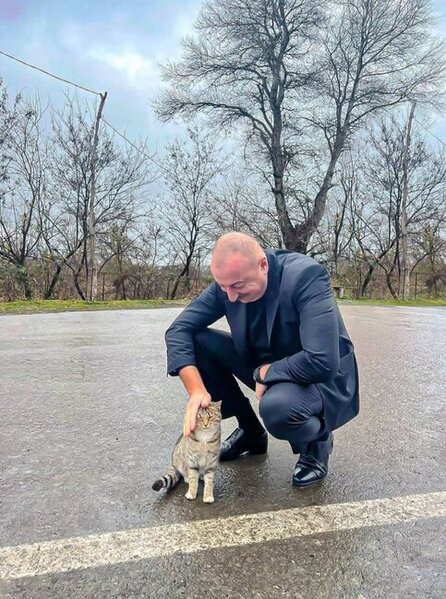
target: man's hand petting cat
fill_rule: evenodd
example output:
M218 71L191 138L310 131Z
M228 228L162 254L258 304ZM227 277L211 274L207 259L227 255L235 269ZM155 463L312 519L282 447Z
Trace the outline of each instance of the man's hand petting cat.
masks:
M207 391L199 391L191 394L187 405L185 414L184 418L183 431L183 437L190 437L196 426L196 419L198 411L200 407L205 408L209 406L211 399L211 397Z

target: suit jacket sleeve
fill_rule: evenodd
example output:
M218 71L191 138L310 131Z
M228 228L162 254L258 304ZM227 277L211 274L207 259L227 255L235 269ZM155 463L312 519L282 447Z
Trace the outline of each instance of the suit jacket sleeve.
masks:
M264 379L265 384L270 384L278 382L293 382L304 384L326 382L335 375L339 368L340 361L339 352L339 337L336 305L326 269L315 262L304 269L297 278L293 295L295 308L299 315L299 330L302 350L294 354L272 363Z
M224 307L224 301L222 294L216 283L213 283L178 316L166 332L165 337L167 349L167 372L172 376L176 376L181 368L188 365L196 365L194 346L194 335L223 316L225 312Z

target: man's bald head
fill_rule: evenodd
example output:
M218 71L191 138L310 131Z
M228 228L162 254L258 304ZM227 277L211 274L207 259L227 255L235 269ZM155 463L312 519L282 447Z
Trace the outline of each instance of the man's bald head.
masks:
M214 246L211 259L211 271L215 280L222 290L227 294L229 301L233 302L238 301L245 303L256 301L265 293L268 279L268 262L265 253L255 239L245 234L237 232L231 232L220 237Z
M229 259L235 255L243 256L254 263L257 263L258 259L266 255L263 250L254 238L246 234L238 232L231 232L223 235L218 239L213 248L211 262L213 266L220 269L225 266Z

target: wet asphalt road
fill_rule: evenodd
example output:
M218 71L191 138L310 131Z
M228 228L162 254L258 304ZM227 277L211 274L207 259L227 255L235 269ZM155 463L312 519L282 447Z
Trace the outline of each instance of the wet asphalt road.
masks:
M289 484L295 460L286 443L270 439L270 453L221 465L216 481L216 504L186 501L183 484L167 497L151 492L151 483L169 462L171 447L179 433L186 396L178 379L166 378L163 334L178 309L6 316L0 317L0 547L4 547L118 531L279 510L431 493L446 490L444 415L446 336L446 309L346 306L340 308L356 349L361 377L361 415L337 432L328 476L322 484L299 491ZM362 527L231 547L221 547L123 563L114 562L98 567L0 581L0 598L107 598L111 597L196 598L302 597L306 599L445 598L444 520L427 516L414 522ZM235 421L224 422L224 434L231 432Z

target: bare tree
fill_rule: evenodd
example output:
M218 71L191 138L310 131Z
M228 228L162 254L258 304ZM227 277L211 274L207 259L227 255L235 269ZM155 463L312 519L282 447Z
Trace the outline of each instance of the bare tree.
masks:
M369 266L369 270L363 283L362 293L366 288L377 265L384 271L388 288L394 298L402 294L403 282L402 238L403 234L401 223L405 220L408 251L411 255L408 267L412 273L420 259L414 260L414 250L416 242L433 223L443 223L446 209L445 197L446 187L446 164L444 152L430 148L417 129L412 132L411 150L407 152L406 127L393 118L389 120L380 120L375 129L369 131L369 136L362 141L370 150L362 154L358 190L358 198L354 203L355 237L365 259ZM404 217L402 211L407 180L406 213ZM398 288L393 288L392 277L397 274Z
M228 129L239 124L244 125L247 138L255 142L269 162L271 170L271 183L280 230L286 247L306 252L311 238L322 219L337 163L351 136L370 114L409 100L431 101L444 75L445 67L445 44L432 37L432 18L429 0L346 0L341 3L312 0L212 0L205 3L196 25L198 37L185 39L183 60L166 66L165 76L171 85L157 104L157 113L166 122L176 116L187 118L204 111L221 127ZM318 131L323 134L330 154L315 196L308 210L294 224L291 218L285 184L285 174L304 149L304 142L313 141Z
M226 171L219 190L221 200L217 203L210 206L216 225L216 236L232 230L238 230L252 235L264 248L273 247L282 247L282 241L276 213L269 200L269 192L268 185L261 173L254 173L247 169L239 166ZM235 156L234 163L239 164L239 156Z
M1 76L0 79L0 183L4 184L8 178L8 165L13 157L7 149L7 142L12 128L17 125L17 121L20 117L19 114L23 105L22 97L18 95L13 99L12 106L10 106L7 90L3 83ZM0 187L0 194L5 194L5 186Z
M213 237L213 219L210 207L217 199L214 189L218 175L222 172L223 159L210 135L200 136L196 130L189 130L190 148L183 142L178 141L168 146L165 162L165 180L168 192L164 197L160 209L166 233L165 237L170 249L170 256L178 271L174 278L169 294L171 299L175 298L182 278L185 282L186 286L190 286L191 270L194 258L199 253L205 253L209 248L209 244Z
M290 139L294 133L295 124L287 120L287 108L314 76L312 60L316 27L320 21L320 12L316 0L250 0L215 0L204 4L196 26L199 36L198 40L186 38L184 42L184 57L181 62L167 64L164 77L173 84L157 104L157 112L164 121L179 115L189 118L198 112L204 111L213 118L218 125L226 129L239 125L243 126L249 139L253 140L267 158L272 170L270 184L273 191L278 220L286 246L293 247L293 229L287 210L284 186L284 174L295 149Z
M427 266L426 273L430 273L425 282L429 294L433 293L436 298L439 296L440 287L446 287L446 182L442 190L438 191L442 196L440 199L440 210L431 220L421 225L411 240L412 252L412 261L410 275L421 265L422 270ZM440 152L440 156L445 160L444 152Z
M31 299L33 294L33 283L29 268L31 260L36 257L37 249L40 238L40 231L38 225L38 211L45 194L46 184L45 172L47 159L44 145L41 138L41 122L43 111L38 100L28 103L17 96L12 107L8 109L6 93L4 91L1 103L0 122L2 157L2 172L0 182L0 259L9 264L14 270L15 277L22 287L25 299Z
M155 179L148 169L146 156L132 147L118 145L102 123L99 132L99 138L95 162L95 178L94 221L91 223L91 184L92 172L91 154L93 134L93 120L86 106L80 106L69 97L64 112L54 114L51 164L50 169L51 192L44 207L44 237L48 251L56 266L56 278L62 264L68 267L73 273L75 286L80 297L85 300L85 287L81 279L86 280L88 240L93 225L99 254L101 243L112 225L118 226L137 218L137 198L143 188Z
M312 217L299 227L299 237L308 240L322 216L337 163L351 136L370 115L411 100L417 100L423 104L439 100L438 91L444 79L445 69L445 43L432 36L433 17L430 0L347 0L341 4L334 2L326 4L332 16L327 27L320 33L324 59L315 87L317 94L309 121L323 131L329 150L329 160L322 184L315 198Z
M446 211L443 219L434 224L425 226L422 235L415 238L415 266L424 261L428 263L430 275L426 279L425 284L430 295L438 299L440 288L446 288Z
M352 257L352 243L354 236L354 229L350 218L352 206L358 193L358 170L353 160L353 156L349 153L345 155L338 173L335 187L332 194L332 200L327 206L322 220L311 242L315 245L313 252L318 255L321 262L326 261L327 269L335 279L343 278L342 265L349 262Z
M105 288L105 280L112 278L112 285L114 289L115 299L140 299L153 297L155 290L153 285L159 256L158 251L162 235L161 226L156 222L152 213L138 214L136 218L116 222L109 227L102 240L100 251L101 266L97 276L102 275L103 289Z

